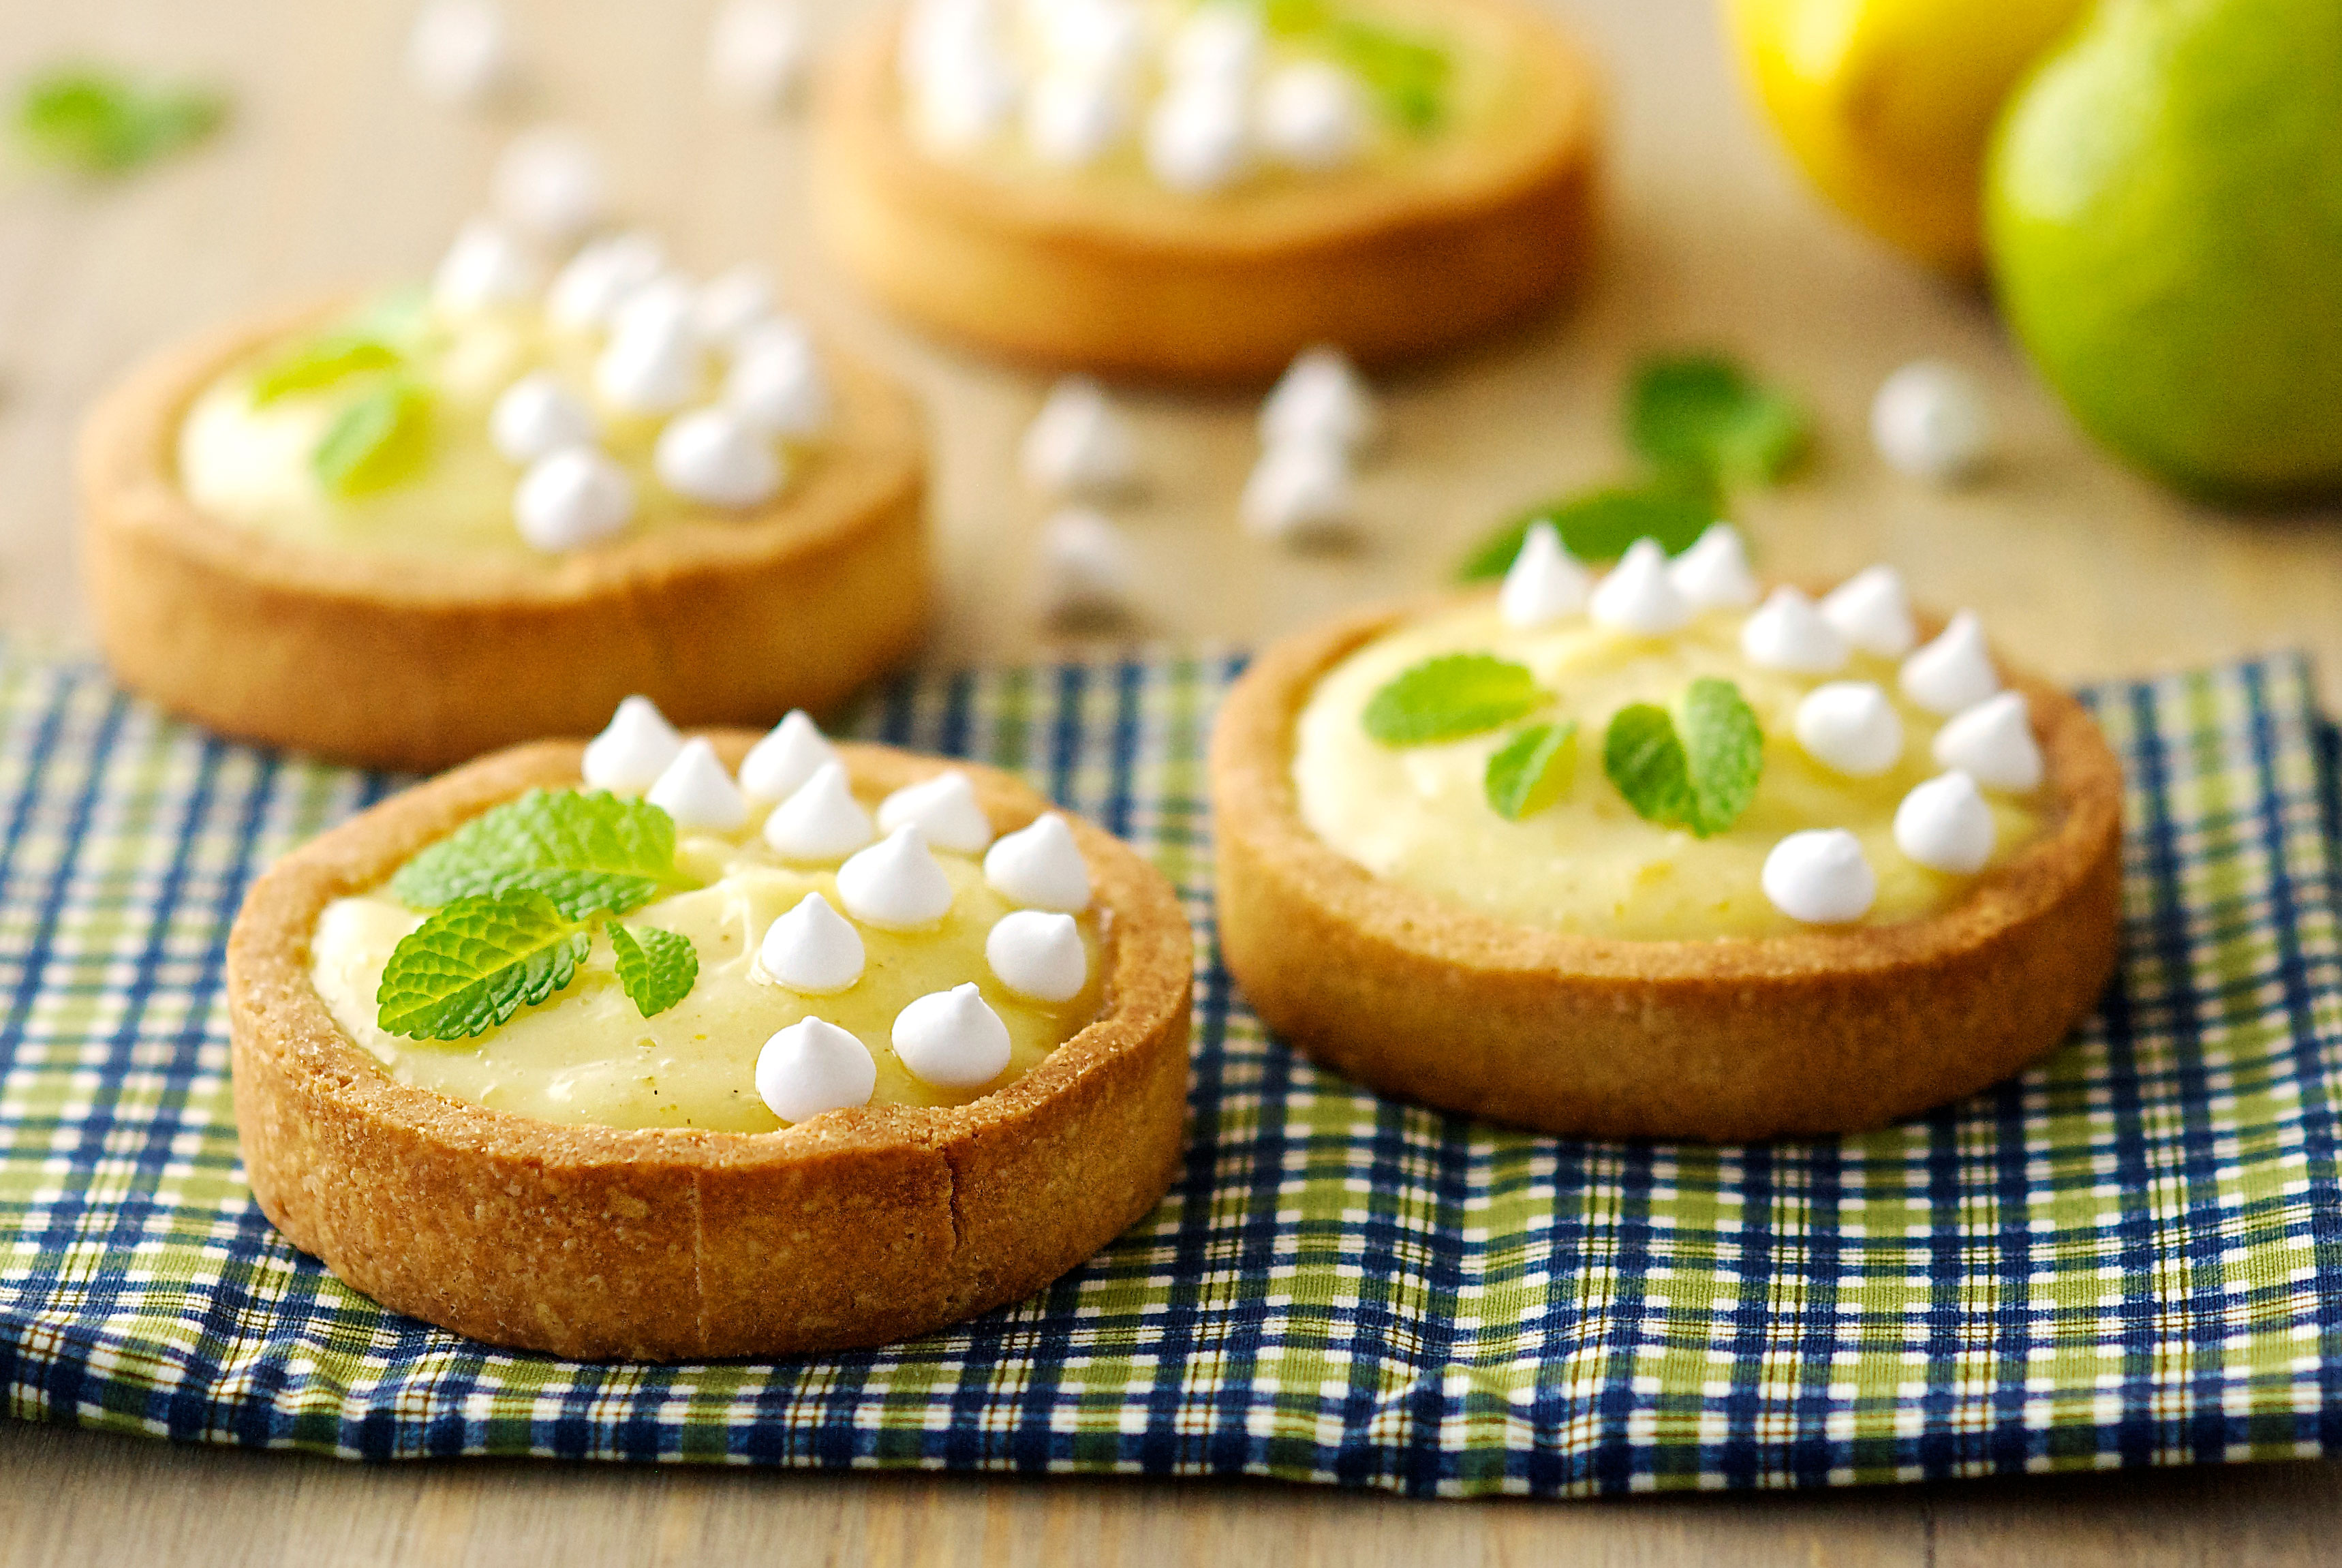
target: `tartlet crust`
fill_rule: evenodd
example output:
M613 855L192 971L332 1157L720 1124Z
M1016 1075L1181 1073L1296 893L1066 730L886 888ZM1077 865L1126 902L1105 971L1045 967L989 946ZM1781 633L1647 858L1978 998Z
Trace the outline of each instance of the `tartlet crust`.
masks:
M1254 383L1276 375L1305 346L1331 342L1369 365L1418 357L1487 335L1553 302L1582 270L1590 250L1598 163L1597 103L1591 67L1548 21L1507 0L1448 0L1505 26L1531 80L1513 133L1412 179L1298 181L1199 199L1162 192L1143 202L1096 203L1075 187L946 165L922 153L905 126L894 68L896 26L876 27L837 54L818 92L813 192L816 224L845 266L892 308L933 330L1021 362L1145 378Z
M828 1113L771 1134L573 1127L501 1112L396 1083L337 1026L310 980L310 933L330 900L377 885L417 849L530 786L575 785L582 747L556 741L509 749L392 799L285 858L255 884L229 937L227 984L235 1111L246 1172L262 1209L291 1242L382 1304L485 1342L586 1359L678 1360L825 1351L896 1341L1027 1296L1082 1262L1154 1208L1175 1175L1183 1143L1193 939L1173 888L1136 852L1089 824L1069 817L1092 872L1106 940L1100 1014L1016 1083L960 1108L874 1105ZM951 765L966 769L996 826L1013 831L1048 808L1036 793L998 771L867 745L839 745L856 784L887 791ZM726 764L737 765L754 734L712 732Z
M1901 924L1703 942L1633 941L1571 935L1516 924L1377 878L1316 837L1299 816L1291 774L1294 721L1324 673L1366 640L1448 601L1362 612L1272 646L1232 689L1215 727L1208 763L1216 846L1218 927L1226 964L1259 1016L1276 1034L1326 1065L1399 1098L1554 1133L1618 1137L1685 1137L1722 1142L1856 1130L1894 1121L1994 1083L2053 1047L2093 1008L2115 965L2118 935L2121 777L2117 763L2088 714L2063 691L1999 661L2009 685L2025 693L2047 764L2049 813L2042 835L1932 916Z
M929 616L922 421L907 395L868 366L827 350L838 411L835 437L788 491L756 514L692 520L555 560L389 557L288 542L205 515L179 485L175 444L187 405L220 374L263 345L327 316L343 300L256 316L165 348L125 375L85 416L77 454L85 566L102 647L122 684L221 733L379 767L427 771L540 735L593 734L620 697L641 692L682 724L766 722L794 705L819 709L903 659L917 644Z

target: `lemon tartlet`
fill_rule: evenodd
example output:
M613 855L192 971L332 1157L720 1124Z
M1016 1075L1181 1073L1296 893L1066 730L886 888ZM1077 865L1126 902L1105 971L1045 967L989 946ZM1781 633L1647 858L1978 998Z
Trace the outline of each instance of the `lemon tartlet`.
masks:
M1154 1207L1173 1176L1183 1141L1191 938L1173 890L1136 853L995 771L866 745L825 744L795 714L799 762L779 778L752 733L722 731L687 742L634 708L590 747L542 742L492 755L385 803L281 862L255 886L230 937L228 980L235 1102L246 1170L262 1208L292 1242L383 1304L485 1341L591 1359L768 1355L881 1343L1017 1300L1075 1266ZM611 744L643 751L659 777L601 792Z
M982 0L926 0L841 53L819 88L814 195L822 233L845 266L889 305L926 326L1015 358L1057 367L1208 381L1266 380L1309 345L1333 343L1370 365L1418 356L1485 335L1553 301L1582 268L1589 249L1597 163L1596 98L1586 63L1546 20L1507 0L1316 0L1270 6L1101 0L1031 9L1021 20Z
M538 735L589 733L623 694L645 692L686 723L760 722L790 706L831 704L909 652L927 617L924 434L914 404L889 379L753 302L734 278L728 321L709 318L712 284L695 291L641 235L588 244L540 294L542 267L512 241L475 226L458 240L434 289L323 303L262 315L165 349L135 370L89 413L78 453L85 556L98 633L114 671L131 688L225 734L375 765L430 769Z
M1996 1081L2053 1046L2092 1008L2113 967L2117 935L2120 782L2116 759L2079 704L1988 651L1973 619L1913 616L1891 572L1875 568L1817 604L1783 588L1759 604L1733 537L1720 529L1673 565L1644 544L1596 586L1547 539L1533 542L1504 590L1357 614L1272 647L1238 683L1217 722L1211 754L1221 938L1230 970L1270 1028L1327 1064L1406 1099L1559 1133L1732 1140L1855 1129L1897 1119Z

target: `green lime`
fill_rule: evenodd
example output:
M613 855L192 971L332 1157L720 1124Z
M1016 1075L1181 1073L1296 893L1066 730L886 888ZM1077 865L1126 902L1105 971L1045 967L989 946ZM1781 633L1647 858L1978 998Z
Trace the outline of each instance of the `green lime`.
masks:
M1987 241L2004 314L2040 369L2083 425L2127 460L2187 489L2230 499L2280 500L2342 490L2342 5L2334 0L2105 0L2090 21L2011 100L1990 153L1987 186Z

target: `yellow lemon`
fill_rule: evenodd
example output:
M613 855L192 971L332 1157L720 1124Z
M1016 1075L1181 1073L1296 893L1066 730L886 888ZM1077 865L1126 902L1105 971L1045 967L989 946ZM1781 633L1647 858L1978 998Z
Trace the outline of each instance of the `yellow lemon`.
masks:
M1975 272L1982 262L1980 185L1986 147L2000 105L2027 67L2087 8L2089 0L1726 0L1742 57L1761 102L1793 154L1824 194L1857 222L1912 255L1947 271Z

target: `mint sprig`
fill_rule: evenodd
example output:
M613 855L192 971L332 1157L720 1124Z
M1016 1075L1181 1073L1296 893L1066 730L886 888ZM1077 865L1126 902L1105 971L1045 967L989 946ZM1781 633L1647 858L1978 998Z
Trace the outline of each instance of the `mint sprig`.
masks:
M1692 476L1719 487L1732 484L1771 484L1784 475L1804 452L1811 429L1807 411L1785 394L1753 381L1729 360L1712 353L1648 358L1636 369L1627 398L1626 430L1635 450L1661 471Z
M656 927L631 928L612 924L607 929L615 951L617 979L644 1018L656 1015L679 1003L692 989L698 974L698 958L691 941L681 934Z
M1676 714L1652 703L1630 704L1614 714L1604 739L1604 771L1639 816L1663 826L1682 827L1703 838L1726 831L1752 802L1762 771L1762 732L1755 714L1734 684L1709 676L1692 682Z
M385 489L406 480L422 467L431 453L432 400L422 385L400 377L371 389L343 408L328 425L310 455L313 472L327 493L346 498Z
M455 1040L474 1037L508 1020L520 1007L543 1002L569 984L589 949L590 938L542 894L524 891L457 900L437 910L395 948L385 968L376 996L380 1026L390 1034L426 1039Z
M676 871L675 823L666 811L640 799L623 799L608 793L537 789L487 812L409 861L392 880L391 893L412 908L430 908L459 898L525 889L545 894L571 920L627 913L670 889L689 884Z
M1487 654L1466 653L1437 655L1406 669L1375 693L1361 714L1368 736L1386 745L1407 746L1452 740L1494 729L1526 714L1547 700L1528 668Z
M144 85L117 72L97 66L65 66L36 76L21 87L14 115L15 137L32 160L86 175L120 175L205 138L225 121L229 104L224 95L206 88Z
M1575 720L1567 719L1525 728L1489 758L1484 776L1484 791L1492 808L1507 821L1517 821L1555 803L1566 784L1578 727Z
M264 368L253 378L252 395L255 406L264 406L289 394L323 389L361 374L396 367L405 362L400 351L376 335L339 331L315 338L299 345Z

